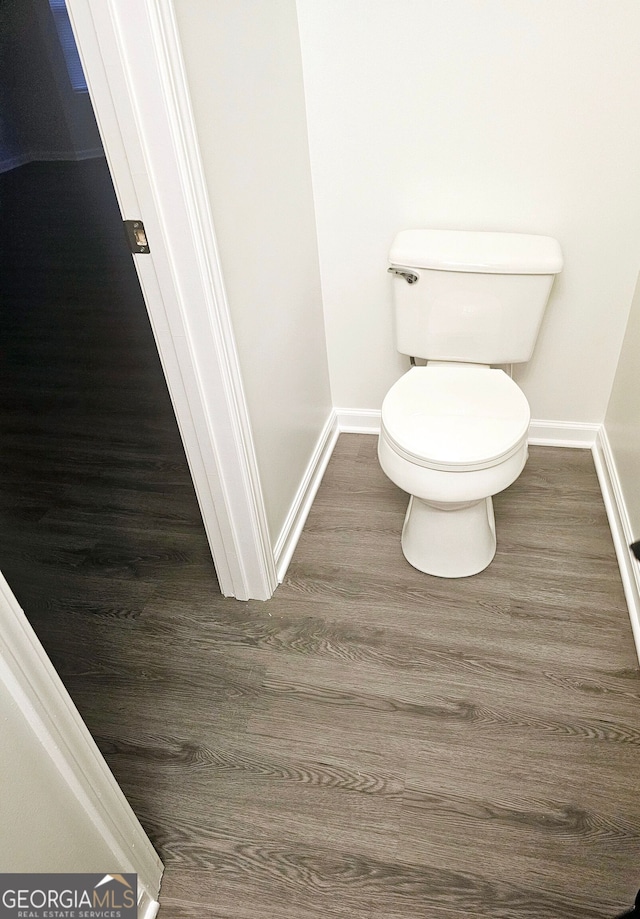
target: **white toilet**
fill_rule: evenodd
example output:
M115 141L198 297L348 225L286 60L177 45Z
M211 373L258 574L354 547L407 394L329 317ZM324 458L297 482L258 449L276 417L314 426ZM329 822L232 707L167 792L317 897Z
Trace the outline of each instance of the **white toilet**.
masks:
M463 577L479 573L491 563L496 549L495 524L491 497L515 482L526 462L530 409L525 396L508 374L491 366L530 360L555 275L563 269L562 249L554 238L522 234L421 229L399 232L388 256L393 279L397 350L428 361L426 366L413 366L390 390L383 401L378 453L382 469L395 484L411 495L400 542L406 558L418 570L441 577Z

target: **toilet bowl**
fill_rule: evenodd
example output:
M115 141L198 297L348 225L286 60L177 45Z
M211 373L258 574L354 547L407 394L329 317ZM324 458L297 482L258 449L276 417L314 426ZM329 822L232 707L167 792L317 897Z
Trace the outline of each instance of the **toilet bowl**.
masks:
M392 481L411 496L402 532L401 543L405 557L415 568L432 575L455 578L477 574L489 565L496 551L495 524L491 496L512 485L526 464L530 410L525 395L505 372L485 366L434 362L424 367L414 367L389 390L382 407L378 453L381 467Z

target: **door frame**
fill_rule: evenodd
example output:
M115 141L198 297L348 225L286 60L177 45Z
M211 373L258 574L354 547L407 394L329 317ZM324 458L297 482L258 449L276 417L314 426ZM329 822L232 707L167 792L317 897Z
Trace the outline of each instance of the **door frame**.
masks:
M143 219L152 253L133 256L183 443L223 596L268 600L278 582L252 434L199 147L172 0L66 0L106 156L123 219Z

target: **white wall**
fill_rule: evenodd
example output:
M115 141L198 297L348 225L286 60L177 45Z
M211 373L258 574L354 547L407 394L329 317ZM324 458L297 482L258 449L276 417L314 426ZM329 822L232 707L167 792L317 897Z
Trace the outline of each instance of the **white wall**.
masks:
M605 428L615 463L626 511L634 540L640 539L640 315L640 282L639 278L626 332L605 421Z
M109 870L114 860L113 852L82 808L35 735L15 701L8 693L4 684L0 680L0 724L2 728L2 741L0 745L0 787L4 790L0 796L0 865L3 872L64 872Z
M388 247L398 229L424 226L511 230L555 235L562 244L567 265L555 287L533 361L515 373L530 400L534 419L599 423L604 415L640 261L640 60L637 50L640 8L636 0L337 0L298 0L313 176L333 400L338 407L379 408L383 395L407 364L394 349L389 280L385 272Z
M220 253L272 539L277 540L331 408L299 44L295 0L176 0L175 9Z

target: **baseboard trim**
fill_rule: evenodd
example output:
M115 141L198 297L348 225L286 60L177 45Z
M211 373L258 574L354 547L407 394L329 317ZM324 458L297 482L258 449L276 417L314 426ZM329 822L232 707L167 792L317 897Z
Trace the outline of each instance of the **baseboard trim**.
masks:
M640 662L640 566L631 553L629 546L634 539L612 450L607 436L605 426L601 426L592 450L596 470L608 517L629 613L637 655Z
M336 408L335 411L337 419L338 427L340 433L349 433L378 434L380 430L380 422L381 414L380 410L366 409Z
M532 419L529 430L529 443L533 445L540 445L591 449L595 443L600 428L600 424L566 422Z
M335 410L332 410L326 422L299 487L286 520L274 548L274 553L278 582L282 583L317 491L320 484L338 438L340 430Z
M591 449L595 441L600 425L596 424L551 421L535 419L531 421L529 432L529 443L535 445L570 447ZM340 433L351 433L378 434L380 430L380 410L347 408L336 408L336 412Z
M151 898L147 891L144 890L138 901L138 913L139 919L155 919L160 909L160 903L157 901Z

